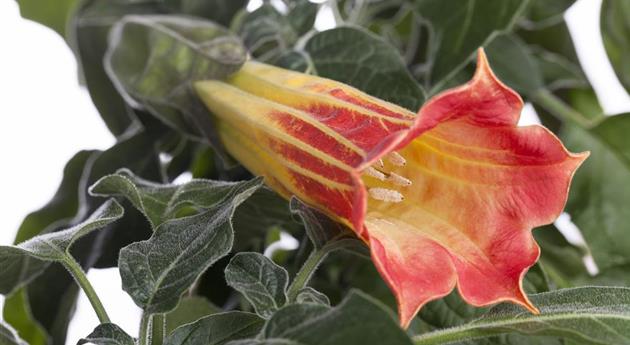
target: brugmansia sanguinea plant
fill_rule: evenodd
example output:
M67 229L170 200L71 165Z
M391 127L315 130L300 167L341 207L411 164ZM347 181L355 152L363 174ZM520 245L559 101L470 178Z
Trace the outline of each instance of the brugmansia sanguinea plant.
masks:
M366 94L347 85L324 78L286 70L250 60L226 81L209 80L196 83L197 93L215 116L216 127L225 149L253 173L264 176L267 184L286 198L294 195L348 226L369 246L374 264L397 298L400 323L405 328L425 303L449 294L456 286L464 300L477 307L504 301L516 303L533 313L539 313L523 291L522 280L527 271L538 259L541 251L530 233L532 228L553 222L564 208L572 175L589 154L569 153L556 136L542 126L516 127L524 101L494 76L483 51L479 49L476 73L468 84L442 92L426 102L417 114Z

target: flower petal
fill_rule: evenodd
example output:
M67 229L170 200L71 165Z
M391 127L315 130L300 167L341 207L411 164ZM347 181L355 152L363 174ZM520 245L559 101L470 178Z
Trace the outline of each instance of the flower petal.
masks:
M531 228L552 222L561 212L566 201L571 177L588 154L570 154L551 132L540 126L515 127L523 104L518 95L497 80L488 66L485 56L480 50L476 75L468 84L445 92L431 99L418 113L418 119L413 131L417 135L398 152L408 161L404 167L387 166L388 171L404 176L412 182L412 186L401 190L406 200L394 204L370 200L365 222L375 264L397 296L401 323L405 327L425 303L449 293L456 282L463 299L476 307L503 301L518 303L532 312L538 312L522 290L522 278L539 257L539 249L531 234ZM368 187L383 186L382 182L365 179Z

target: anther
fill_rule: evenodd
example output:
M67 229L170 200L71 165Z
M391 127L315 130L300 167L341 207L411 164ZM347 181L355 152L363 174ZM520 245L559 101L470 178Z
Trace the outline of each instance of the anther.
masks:
M398 186L410 186L413 182L405 177L404 177L392 172L387 178L387 180Z
M376 166L380 168L384 168L384 163L383 159L378 159L375 164Z
M404 166L406 165L406 161L405 158L398 153L394 151L391 151L387 156L388 161L392 164L396 166Z
M367 167L369 168L365 169L365 174L369 176L373 177L381 181L385 181L386 179L386 175L380 171L372 167Z
M368 191L371 197L377 200L388 202L392 202L396 203L404 201L404 197L399 191L383 188L370 188Z

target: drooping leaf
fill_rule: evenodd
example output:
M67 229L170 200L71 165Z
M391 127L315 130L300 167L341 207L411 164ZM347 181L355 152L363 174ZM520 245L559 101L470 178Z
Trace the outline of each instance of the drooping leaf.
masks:
M583 287L579 288L567 289L532 295L532 300L541 308L541 315L536 315L525 313L519 307L507 304L500 305L492 309L482 317L474 321L458 327L435 331L414 337L414 345L443 344L466 340L486 338L499 334L518 333L533 336L558 336L584 344L616 345L627 344L630 340L630 288Z
M194 179L189 182L177 185L173 184L160 184L142 179L126 169L122 169L115 174L105 176L90 187L90 194L98 196L123 196L127 199L140 211L146 216L154 229L169 219L177 218L179 212L188 207L194 207L209 208L225 202L234 196L234 183L201 179Z
M623 0L603 0L602 2L600 23L602 36L605 48L611 63L620 81L630 94L630 64L627 63L630 59L630 42L628 38L630 35L630 2Z
M286 270L261 254L252 252L239 253L234 256L226 268L225 273L225 278L229 286L240 292L252 305L258 315L264 318L268 318L286 303L287 299L286 291L288 284L288 274Z
M488 0L484 1L468 0L416 0L416 8L419 14L431 23L433 35L429 49L430 73L427 79L429 85L435 90L450 77L463 67L469 58L471 58L478 47L486 45L497 33L509 30L516 20L523 12L527 5L528 1L516 0Z
M148 313L165 313L175 308L183 292L214 262L228 253L232 247L233 235L231 220L235 208L254 192L261 184L261 179L254 179L246 182L232 183L230 195L197 215L171 220L160 225L149 240L134 243L122 249L120 254L119 265L124 290L130 294L134 301Z
M630 263L630 239L627 235L630 230L630 208L626 207L630 202L630 190L627 183L630 178L630 143L627 139L627 134L630 129L630 114L621 114L607 118L597 126L589 130L580 129L576 126L567 126L563 132L562 137L570 149L591 150L591 157L577 173L574 180L574 186L569 196L567 210L572 216L572 220L581 231L591 251L597 265L602 269L624 264Z
M246 338L253 337L258 333L264 324L264 320L254 314L234 311L233 312L221 313L208 316L197 321L177 328L164 342L165 345L196 345L200 344L211 345L222 345L232 341Z
M18 0L20 11L20 13L24 18L32 20L48 27L54 30L63 37L67 35L66 25L73 11L77 7L78 0Z
M110 323L105 323L98 326L86 337L79 340L77 345L82 345L88 343L98 345L133 345L136 343L134 338L129 335L117 325Z
M192 15L216 22L227 27L229 25L231 20L238 11L244 8L247 4L247 0L165 0L164 3L170 9L176 12Z
M0 321L0 344L5 345L27 345L27 343L18 336L16 331L9 325L4 323L5 322Z
M361 292L354 290L337 306L331 308L321 304L294 304L286 306L273 315L266 323L259 337L260 343L252 342L252 344L285 344L316 345L334 345L338 344L351 345L381 345L385 339L388 345L411 344L411 340L397 324L390 311L377 301Z
M237 70L245 62L246 52L238 39L222 27L211 22L191 17L171 15L145 15L143 16L127 16L113 27L105 61L107 73L128 104L134 108L146 110L174 129L197 138L213 135L210 116L193 95L190 82L206 79L222 79Z
M129 110L123 99L118 93L105 71L103 61L107 48L109 31L117 21L127 14L139 14L160 13L161 9L157 1L98 0L81 1L71 21L69 41L76 55L80 69L81 76L87 87L92 100L104 122L112 133L116 136L120 136L137 120L133 112Z
M53 233L40 235L14 246L0 246L0 266L4 267L0 274L0 293L7 295L34 278L44 270L49 262L64 262L70 256L69 249L78 239L122 217L124 209L113 199L105 203L85 221L67 230Z
M306 44L304 50L309 54L317 75L339 81L353 86L373 96L395 103L412 111L416 111L424 101L424 93L422 89L409 73L401 56L385 41L373 34L358 28L348 27L340 27L319 33L311 37Z

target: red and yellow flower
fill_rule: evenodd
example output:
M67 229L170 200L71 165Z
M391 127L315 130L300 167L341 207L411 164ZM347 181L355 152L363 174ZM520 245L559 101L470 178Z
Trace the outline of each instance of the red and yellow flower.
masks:
M540 126L516 127L523 104L519 96L495 77L482 50L479 50L476 74L467 84L444 92L427 101L417 114L359 91L347 85L320 77L294 72L252 61L248 62L227 81L203 81L196 84L197 93L215 116L219 135L227 150L253 173L264 176L268 185L287 198L294 195L352 228L369 245L374 264L397 297L401 325L405 328L423 305L452 291L456 286L464 300L477 307L503 301L515 302L535 313L537 309L523 292L522 281L525 272L538 260L540 249L532 237L531 229L554 221L565 205L572 175L588 154L571 154L550 131Z

